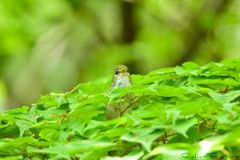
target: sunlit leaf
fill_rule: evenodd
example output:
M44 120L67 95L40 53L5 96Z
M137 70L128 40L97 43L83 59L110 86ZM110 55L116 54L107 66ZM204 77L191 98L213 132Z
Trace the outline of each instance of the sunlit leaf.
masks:
M33 126L35 124L30 123L26 121L18 120L17 119L15 123L18 125L20 132L20 137L22 137L22 135L24 132L26 130Z

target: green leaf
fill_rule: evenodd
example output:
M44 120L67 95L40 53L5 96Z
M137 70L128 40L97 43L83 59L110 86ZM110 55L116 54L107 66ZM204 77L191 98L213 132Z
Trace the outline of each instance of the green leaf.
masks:
M110 140L106 138L101 138L103 139L93 140L81 140L70 142L66 144L60 144L51 148L42 149L41 152L44 153L44 152L51 153L61 153L59 152L60 150L62 155L67 154L82 153L87 151L87 152L101 149L105 148L116 145L110 141Z
M200 68L199 65L195 64L197 63L191 62L186 62L181 65L185 68L183 69L190 70L199 69Z
M226 113L220 113L219 115L215 115L215 117L219 123L224 123L228 124L232 122L233 119L234 118L228 115L230 114Z
M79 90L80 90L87 94L88 95L96 95L102 93L103 93L102 89L100 88L95 84L91 82L87 82L89 83L81 84L79 86Z
M151 150L151 145L153 142L155 140L160 137L163 133L164 132L163 130L161 131L150 133L152 132L146 132L148 131L147 127L146 129L138 129L138 131L132 131L135 133L128 133L122 136L121 139L126 141L133 142L137 142L143 145L143 146L149 153Z
M206 105L202 103L196 102L188 102L184 103L185 104L179 106L178 109L182 110L181 113L183 115L188 115L195 114L197 111L197 113L201 113L201 112L205 111L205 107Z
M18 120L17 119L15 123L18 125L20 132L20 137L22 137L22 135L24 132L26 130L32 127L33 126L35 125L26 121Z
M81 121L88 122L92 119L92 117L96 116L100 114L105 110L105 105L104 107L103 102L99 101L98 101L91 104L90 104L82 106L81 103L76 109L75 107L75 111L71 116L75 119L74 121L78 120L77 122Z
M0 160L22 160L23 158L23 156L21 155L17 156L13 156L9 157L0 158Z
M198 75L200 71L200 67L195 63L191 62L185 62L183 65L183 67L178 67L180 66L175 67L175 69L174 69L177 74L180 75Z
M40 133L39 134L40 137L49 141L58 141L60 137L60 135L56 130L52 129L42 129Z
M109 126L115 125L116 126L126 124L127 120L127 118L125 117L119 117L110 121L107 121L99 125L100 126L106 126L104 127Z
M203 139L204 138L212 132L210 129L205 130L205 131L200 133L194 128L190 128L187 132L187 134L189 138L185 138L184 136L180 135L183 141L183 142L187 143L191 143L195 142L200 139Z
M126 114L123 116L128 117L129 120L128 123L134 126L138 125L139 123L143 121L143 120L137 117L131 115L127 113L128 114Z
M47 96L41 96L41 97L37 104L39 105L40 104L48 103L52 101L56 102L53 100L53 97Z
M143 79L137 82L138 85L147 84L152 83L156 81L160 81L163 77L160 75L154 75L156 76L146 77Z
M0 149L2 149L13 146L17 146L21 145L25 143L32 143L30 142L34 141L34 139L30 137L23 137L19 138L15 138L11 140L7 140L5 144L1 145L0 144Z
M23 107L11 110L6 111L3 113L8 114L22 113L25 112L30 108L26 106L23 106Z
M172 109L169 109L165 111L167 114L167 119L171 118L173 122L174 125L175 123L175 122L178 118L181 112L182 111L175 108Z
M200 88L196 90L198 91L197 92L201 94L206 94L210 92L213 92L213 90L208 88Z
M144 152L142 151L135 151L131 152L125 156L123 157L106 157L101 160L136 160L141 158L144 154Z
M59 141L67 141L70 135L74 135L75 131L68 128L63 130L58 131L60 136L59 139Z
M148 87L148 89L156 93L157 93L159 80L156 81L151 85Z
M59 125L61 126L59 127L68 128L69 128L73 130L74 131L78 131L76 132L82 133L84 127L86 123L82 122L75 122L71 120L67 120L69 121L65 121Z
M236 98L240 96L240 91L234 91L224 94L217 93L213 92L209 92L209 95L216 101L222 104L227 103L229 103Z
M186 94L190 93L185 89L181 88L176 88L169 86L159 85L157 91L157 95L167 97L179 96L180 95Z
M133 84L137 83L142 79L145 77L141 75L137 75L133 74L132 73L131 78Z
M235 86L239 85L239 82L236 81L230 78L228 78L223 80L217 79L207 79L195 82L195 84L199 84L210 85L215 84L217 85L222 84L226 85Z
M105 122L95 121L96 120L91 120L88 124L86 128L85 128L83 132L85 132L90 129L97 128L95 127L99 126Z
M238 105L239 103L240 102L237 102L233 103L227 103L223 104L224 110L230 113L236 114L237 112L233 110L233 107Z
M187 134L186 133L190 127L192 127L197 121L197 119L196 118L192 118L188 120L182 119L184 120L177 120L175 124L171 125L173 126L171 127L179 133L182 134L185 138L189 138Z
M150 72L147 76L153 76L151 75L161 74L174 73L174 68L173 67L171 68L164 68L156 70Z
M185 153L192 153L194 156L194 153L198 153L199 151L199 146L195 144L191 145L193 144L179 143L176 144L170 144L159 146L153 149L149 154L142 158L145 159L149 159L151 157L156 156L160 159L161 158L163 160L182 160L187 159L183 157L184 152Z
M19 131L20 133L19 127L16 125L9 125L9 126L2 128L0 128L0 134L1 132L0 137L1 138L10 138L14 137L19 136Z
M114 142L114 140L118 140L118 138L125 134L129 132L129 129L121 128L112 128L114 129L110 129L106 131L98 133L98 134L91 138L94 139L100 139L104 137L106 137L111 138Z

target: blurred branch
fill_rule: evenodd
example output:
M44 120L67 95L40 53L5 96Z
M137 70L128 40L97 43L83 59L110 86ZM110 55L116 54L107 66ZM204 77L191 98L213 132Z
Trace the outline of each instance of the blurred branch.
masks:
M131 3L135 3L137 1L135 0L123 0L123 1Z
M130 44L133 42L134 42L137 32L136 25L133 23L135 22L133 16L133 15L135 4L128 1L122 1L121 9L122 11L122 15L121 13L122 19L122 42L125 44ZM136 59L132 59L130 58L128 62L125 63L125 65L126 65L130 68L130 72L133 73L138 73L137 68L137 63ZM130 56L133 52L130 50L129 51L129 57L132 57Z
M136 32L134 28L133 14L133 10L134 4L124 1L122 1L122 20L123 24L122 29L122 37L123 43L129 43L133 42L135 38Z
M217 0L219 1L211 0L206 0L205 3L202 8L199 12L199 14L195 15L189 23L190 27L187 27L185 31L182 32L185 36L184 41L183 43L186 49L185 50L182 54L182 55L177 61L173 62L170 66L173 66L180 65L185 62L190 60L193 54L195 54L197 49L199 48L203 41L205 41L207 36L211 31L212 27L205 29L199 26L200 19L201 19L203 15L209 12L210 12L215 15L214 19L210 19L212 20L211 25L212 26L215 20L216 19L220 17L222 12L223 12L229 7L231 0ZM220 61L221 59L220 55L218 54L212 54L213 56L213 60L216 61ZM188 29L191 28L191 30Z
M229 8L230 4L233 1L229 0L217 0L219 1L211 0L206 0L202 7L198 12L197 14L192 14L192 11L188 12L188 16L186 17L191 17L180 21L175 18L176 17L166 16L159 16L153 13L149 10L143 5L141 5L142 9L143 7L145 11L147 11L150 16L161 23L166 24L170 27L176 30L181 30L183 39L184 50L180 51L180 55L178 60L172 61L172 63L168 66L173 66L180 65L185 62L188 61L192 60L192 56L198 51L199 47L204 47L204 48L212 58L212 61L219 61L222 59L221 54L217 53L216 54L208 44L204 44L204 46L202 42L206 41L207 36L214 36L213 29L213 28L215 21L219 19L225 11ZM207 29L200 25L202 19L203 20L208 13L210 13L210 15L215 15L212 17L207 17L210 18L211 22L205 22L210 24ZM181 2L179 2L180 4L178 5L182 6ZM185 7L181 7L178 9L182 9Z

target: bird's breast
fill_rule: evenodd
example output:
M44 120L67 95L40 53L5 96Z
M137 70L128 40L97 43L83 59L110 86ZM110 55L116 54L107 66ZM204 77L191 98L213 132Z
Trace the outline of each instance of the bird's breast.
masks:
M115 88L130 88L132 85L128 76L121 76L117 78L117 84L116 82L117 87Z

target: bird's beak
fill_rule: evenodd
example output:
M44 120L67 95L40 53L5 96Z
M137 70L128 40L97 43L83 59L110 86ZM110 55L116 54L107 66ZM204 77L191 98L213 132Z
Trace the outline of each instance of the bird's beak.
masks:
M120 75L121 73L125 73L127 71L123 70L117 74Z

